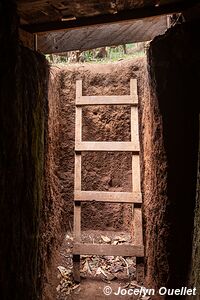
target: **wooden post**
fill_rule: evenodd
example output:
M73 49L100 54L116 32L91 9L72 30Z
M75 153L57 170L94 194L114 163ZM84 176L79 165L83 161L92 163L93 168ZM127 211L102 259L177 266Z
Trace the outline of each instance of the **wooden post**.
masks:
M81 241L81 202L74 199L74 243L77 243ZM75 152L75 168L74 187L74 191L81 191L81 153L79 152ZM75 144L81 142L82 140L82 108L76 106L75 127ZM74 279L76 282L80 282L80 255L73 255L73 273ZM79 100L82 95L82 82L83 81L79 80L76 83L76 102Z
M137 203L133 205L133 244L137 246L142 246L143 244L142 220L142 216L141 205ZM140 163L139 152L138 155L132 154L132 191L135 192L141 192L140 171ZM132 105L131 110L131 141L136 140L137 140L139 145L139 139L138 116L138 107ZM143 257L136 257L136 278L137 282L141 283L143 281L144 277L144 261ZM138 104L137 81L138 80L132 79L130 81L130 93L132 97L135 104L137 103Z

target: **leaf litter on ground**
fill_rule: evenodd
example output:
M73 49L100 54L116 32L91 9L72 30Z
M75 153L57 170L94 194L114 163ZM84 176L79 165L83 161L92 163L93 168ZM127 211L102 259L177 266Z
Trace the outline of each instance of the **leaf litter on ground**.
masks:
M136 266L136 262L134 257L108 256L82 255L81 256L81 266L80 273L82 278L86 278L95 277L100 279L108 283L116 279L120 279L125 278L129 281L127 286L132 286L131 283L135 282ZM57 287L57 291L60 296L61 297L57 299L68 299L64 297L76 291L79 293L80 289L80 284L76 284L73 279L72 268L73 267L72 260L72 255L66 250L67 255L69 258L68 263L66 268L62 266L58 266L60 283ZM125 243L130 243L129 238L122 236L118 236L111 238L101 234L100 238L102 243L115 245ZM73 238L67 234L66 240L73 242Z

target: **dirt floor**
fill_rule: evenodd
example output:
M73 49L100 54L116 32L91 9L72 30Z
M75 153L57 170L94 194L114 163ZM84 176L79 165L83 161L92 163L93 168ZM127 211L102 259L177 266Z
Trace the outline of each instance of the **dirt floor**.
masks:
M104 295L104 289L108 286L112 289L113 293L109 295L109 299L129 299L140 299L140 297L132 297L123 295L119 296L114 295L114 292L117 293L119 287L126 289L130 288L134 289L143 285L143 281L139 282L136 282L136 261L134 257L95 256L89 255L81 256L81 283L78 284L73 281L72 268L72 258L73 236L72 232L67 232L67 233L58 254L59 254L55 263L55 267L52 285L54 289L54 299L63 300L100 299L104 299L104 297L108 298L108 295ZM121 244L130 244L131 240L130 234L123 232L104 231L102 235L102 231L90 230L82 231L82 241L87 243L120 245Z
M71 258L73 216L74 166L75 118L75 104L76 80L83 79L83 95L130 95L130 78L137 78L138 82L139 108L140 112L140 102L144 100L144 86L145 58L135 59L107 64L77 64L65 66L53 66L51 72L49 101L54 109L50 108L50 121L50 131L58 131L51 139L57 138L57 145L52 152L54 173L50 175L55 191L52 195L55 205L60 206L62 211L62 233L63 239L62 246L57 245L57 250L53 255L53 259L49 265L49 275L46 279L45 290L45 300L84 299L105 299L102 288L110 283L115 291L119 285L128 287L135 283L135 258L109 257L82 257L82 280L80 286L76 286L71 279L72 257ZM127 204L92 203L84 203L82 207L82 225L83 241L94 243L129 243L131 239L132 206ZM131 153L97 152L87 152L82 155L82 190L117 191L131 191ZM130 141L130 106L101 106L87 107L83 109L83 140L94 141ZM114 295L105 298L115 299ZM72 287L68 286L68 282L72 282ZM118 295L116 299L121 299ZM126 299L134 299L129 297Z

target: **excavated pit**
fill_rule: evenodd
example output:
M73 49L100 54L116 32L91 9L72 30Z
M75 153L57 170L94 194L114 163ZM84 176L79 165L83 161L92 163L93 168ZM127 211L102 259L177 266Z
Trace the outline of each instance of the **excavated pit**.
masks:
M138 83L139 113L140 120L142 119L141 114L141 109L148 97L146 62L145 58L130 60L107 64L78 64L60 67L52 67L51 72L49 96L49 117L50 131L55 129L55 124L57 127L57 147L54 148L53 156L56 157L56 163L52 166L61 198L53 197L53 202L56 203L60 202L63 206L62 234L64 238L67 230L71 230L73 225L74 174L75 119L75 106L76 80L82 79L83 85L83 95L126 95L130 94L130 78L136 78ZM129 192L132 188L132 172L131 168L132 164L132 155L128 152L86 152L82 154L82 190L113 191L124 191ZM91 242L91 238L101 240L101 234L111 235L113 239L119 235L126 236L127 241L131 238L132 226L132 208L130 204L90 203L82 203L82 219L81 228L83 231L84 240ZM84 141L130 141L130 106L122 105L103 105L83 108L83 131L82 136ZM53 281L54 290L47 283L46 290L48 294L55 294L55 288L59 283L57 266L59 265L59 261L66 265L60 252L66 254L66 240L54 256L54 261L49 273L49 283ZM57 120L57 123L52 122L51 119ZM142 124L139 129L142 130Z

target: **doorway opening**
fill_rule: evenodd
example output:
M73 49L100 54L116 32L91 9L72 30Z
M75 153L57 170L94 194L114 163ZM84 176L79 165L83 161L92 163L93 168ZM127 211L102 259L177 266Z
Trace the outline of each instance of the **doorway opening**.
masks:
M138 99L138 112L136 118L132 119L131 105L113 105L87 105L82 107L82 141L120 142L125 144L131 141L131 128L138 128L137 137L142 135L143 126L141 124L141 120L145 119L144 124L148 123L148 117L142 117L144 104L148 102L148 82L146 64L146 51L147 43L126 46L128 54L123 53L123 47L105 49L107 53L113 52L116 59L106 57L94 58L101 50L95 50L93 62L91 52L82 54L83 58L89 56L87 62L71 62L71 57L77 57L76 53L69 53L65 56L56 57L56 55L47 58L57 63L51 66L51 73L49 95L49 131L53 130L57 141L57 147L51 150L54 161L51 167L56 175L57 185L60 189L60 198L55 195L55 201L62 203L63 215L62 234L63 240L55 255L46 289L60 300L69 297L92 297L97 290L97 297L104 297L103 290L106 281L117 292L117 286L138 287L144 284L143 262L141 261L138 275L136 277L136 256L128 256L110 254L106 255L82 255L80 267L81 282L80 286L73 278L73 254L74 236L73 232L74 204L75 145L76 113L75 109L76 99L76 85L78 81L82 80L82 96L97 96L96 100L101 101L100 96L109 96L112 100L112 95L126 97L130 94L130 80L134 80L136 84L134 92ZM125 248L133 243L134 228L133 219L133 203L119 203L90 201L81 203L81 241L88 244L112 247L119 244ZM132 193L132 151L112 151L112 147L109 151L82 152L81 181L83 191L103 191L112 193ZM138 165L139 173L142 166L142 162ZM135 180L140 182L140 173ZM57 120L58 126L55 133L55 124ZM142 226L137 225L142 234Z

